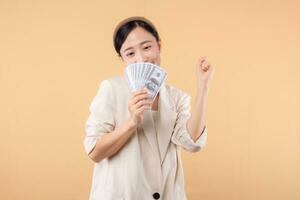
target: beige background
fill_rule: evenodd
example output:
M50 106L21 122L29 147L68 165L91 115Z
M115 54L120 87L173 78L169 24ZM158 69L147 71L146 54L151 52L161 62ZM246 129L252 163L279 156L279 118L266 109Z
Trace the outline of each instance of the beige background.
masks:
M0 0L0 131L1 135L0 144L0 199L19 200L80 200L88 198L91 182L93 162L85 155L83 147L84 125L88 115L88 107L97 90L100 81L111 76L123 74L124 67L114 51L112 43L112 35L115 25L124 18L134 15L142 15L148 17L157 27L162 38L162 65L168 72L168 82L195 96L195 65L198 57L205 55L216 68L216 72L209 94L207 121L209 138L206 148L197 154L182 152L185 170L186 188L190 200L251 200L282 199L295 200L300 199L300 79L300 2L295 0L277 1L216 1L212 0L198 1L151 0L103 1L32 1Z

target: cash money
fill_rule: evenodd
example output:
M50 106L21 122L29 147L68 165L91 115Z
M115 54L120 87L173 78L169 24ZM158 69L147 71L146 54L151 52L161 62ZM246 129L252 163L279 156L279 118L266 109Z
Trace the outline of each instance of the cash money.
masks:
M129 86L132 92L134 92L143 88L144 88L148 91L149 95L149 99L152 100L155 98L159 91L161 87L161 86L165 80L167 75L166 71L157 65L151 63L145 62L141 62L137 63L129 64L125 69L125 75L126 75Z

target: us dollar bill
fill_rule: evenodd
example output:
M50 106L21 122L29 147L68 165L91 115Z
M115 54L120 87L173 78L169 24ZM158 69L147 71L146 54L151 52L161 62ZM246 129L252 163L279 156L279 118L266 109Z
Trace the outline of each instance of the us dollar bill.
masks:
M150 72L150 73L149 77L145 83L145 89L148 91L149 95L149 99L152 100L155 98L159 91L166 77L166 72L163 70L157 67L153 67L153 68Z
M125 74L130 88L132 92L145 88L148 91L149 95L148 99L152 100L155 98L159 91L165 79L167 74L165 70L157 65L155 65L151 63L134 63L129 65L128 65L125 70Z

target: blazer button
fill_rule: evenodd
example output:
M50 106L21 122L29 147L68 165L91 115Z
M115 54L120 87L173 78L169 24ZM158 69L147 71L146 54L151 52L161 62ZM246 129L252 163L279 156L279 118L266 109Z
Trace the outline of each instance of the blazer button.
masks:
M159 199L160 198L160 194L158 193L154 193L153 196L154 199Z

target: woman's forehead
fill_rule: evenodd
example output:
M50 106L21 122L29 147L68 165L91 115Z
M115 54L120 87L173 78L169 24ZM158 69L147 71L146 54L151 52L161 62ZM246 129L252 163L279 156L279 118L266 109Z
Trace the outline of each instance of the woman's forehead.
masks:
M142 45L148 42L153 42L155 41L155 37L150 33L142 28L138 27L137 27L129 33L127 37L122 46L122 49L124 49L124 51L128 48L140 45Z

